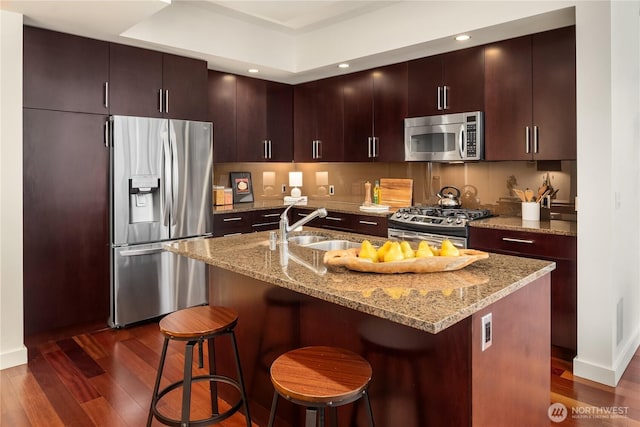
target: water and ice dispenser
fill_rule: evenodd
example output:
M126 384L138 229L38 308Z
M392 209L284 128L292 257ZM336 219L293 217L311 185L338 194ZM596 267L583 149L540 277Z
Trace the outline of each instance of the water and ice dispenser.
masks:
M156 222L160 221L160 180L158 176L154 175L136 175L129 178L129 224L149 222Z

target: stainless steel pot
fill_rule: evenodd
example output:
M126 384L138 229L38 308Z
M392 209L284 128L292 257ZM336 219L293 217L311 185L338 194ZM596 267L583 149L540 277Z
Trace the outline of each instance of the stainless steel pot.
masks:
M438 205L442 207L452 208L456 208L461 207L461 203L460 199L461 193L459 189L453 186L445 186L436 194L439 198Z

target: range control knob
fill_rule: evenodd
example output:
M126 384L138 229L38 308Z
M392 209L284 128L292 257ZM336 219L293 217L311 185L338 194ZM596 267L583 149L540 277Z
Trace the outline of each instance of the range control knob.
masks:
M461 224L463 222L461 218L456 218L456 224Z
M451 223L453 222L453 218L452 217L448 217L447 219L447 223Z
M407 213L405 213L403 216L404 219L407 219L411 216Z

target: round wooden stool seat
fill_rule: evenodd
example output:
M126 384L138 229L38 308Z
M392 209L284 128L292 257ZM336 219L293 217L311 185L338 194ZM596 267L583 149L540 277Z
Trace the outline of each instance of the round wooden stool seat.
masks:
M185 340L196 339L218 333L229 328L233 328L236 324L238 319L238 315L236 311L227 307L198 306L177 311L166 316L159 322L160 332L172 339Z
M293 350L279 356L271 365L271 380L275 390L269 425L273 427L278 395L284 396L288 400L314 410L307 410L306 426L316 426L315 409L319 409L320 417L320 425L324 425L324 408L329 406L333 408L353 402L364 397L367 405L370 426L373 426L373 418L367 392L367 389L372 377L372 368L368 361L357 354L345 349L325 346L312 346Z

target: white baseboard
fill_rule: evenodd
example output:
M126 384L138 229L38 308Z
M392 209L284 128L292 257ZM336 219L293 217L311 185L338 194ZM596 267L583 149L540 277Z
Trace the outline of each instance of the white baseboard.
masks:
M604 366L592 363L581 359L578 355L573 362L573 375L601 383L612 387L616 386L634 355L640 345L640 330L637 330L633 337L629 339L617 358L611 367Z
M27 353L27 349L24 345L21 348L15 349L11 351L0 354L0 370L24 364L26 364L28 359Z

